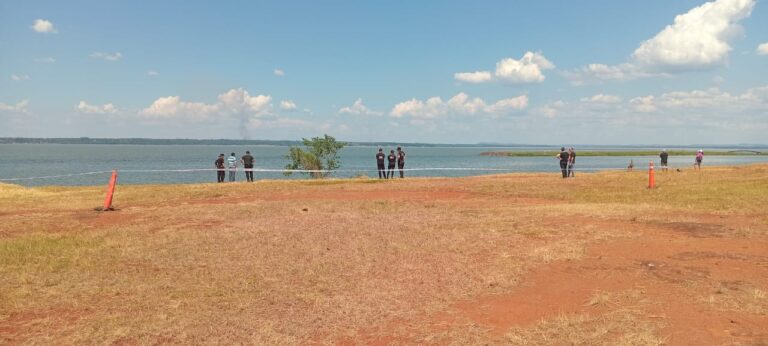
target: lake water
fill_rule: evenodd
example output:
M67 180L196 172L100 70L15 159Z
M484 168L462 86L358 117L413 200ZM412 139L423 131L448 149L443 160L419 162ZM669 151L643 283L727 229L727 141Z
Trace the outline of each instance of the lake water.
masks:
M218 154L235 152L239 158L248 149L256 158L256 167L266 169L282 169L288 162L285 157L289 147L281 146L149 145L69 145L47 144L0 144L0 179L64 175L117 169L120 173L119 180L121 184L153 184L215 182L215 172L130 172L134 170L161 170L206 169L213 168L213 162ZM542 150L546 148L535 147L404 147L407 154L406 168L445 168L490 169L494 170L431 170L406 172L406 176L436 176L451 177L512 172L559 172L558 161L549 157L500 157L480 156L480 152L508 150ZM377 147L349 146L341 151L342 170L335 177L349 177L364 174L372 177L377 175L375 157ZM577 157L576 172L609 169L622 169L633 159L636 169L646 169L649 159L658 163L658 156L594 157ZM53 185L100 185L108 182L109 172L89 175L10 181L0 181L30 186ZM768 155L758 156L705 156L704 165L735 165L762 162L768 162ZM287 177L278 172L258 172L256 179L304 179L305 175L297 174ZM669 158L671 167L690 167L694 157L676 157ZM238 171L238 180L244 180L244 174ZM587 151L593 148L576 148ZM609 150L602 146L599 150Z

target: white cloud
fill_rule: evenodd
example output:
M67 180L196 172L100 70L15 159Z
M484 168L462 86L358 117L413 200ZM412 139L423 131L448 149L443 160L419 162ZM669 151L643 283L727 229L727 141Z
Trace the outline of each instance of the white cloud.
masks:
M147 70L147 75L151 77L154 77L159 75L159 73L158 72L153 70L149 70L148 72Z
M341 114L362 115L381 115L382 112L373 111L365 106L361 98L359 98L350 106L341 108L338 112Z
M621 98L617 96L613 95L603 94L596 94L591 97L587 98L582 98L581 101L582 102L600 104L609 104L621 102Z
M758 54L763 55L768 55L768 42L758 45L757 49L756 49Z
M84 101L80 101L75 107L76 111L82 114L97 114L101 115L106 114L113 114L118 112L118 109L114 107L114 105L110 103L107 103L103 105L91 105Z
M58 32L56 28L54 27L53 23L47 20L41 19L36 19L31 27L35 32L42 33L56 33Z
M654 96L652 95L642 97L638 97L634 98L629 101L631 107L634 111L642 113L648 113L655 112L657 109L654 103Z
M155 120L176 120L199 121L207 121L223 117L238 117L244 119L265 115L269 113L271 108L271 97L264 95L251 96L248 91L240 88L230 90L218 96L218 101L212 105L200 102L192 102L182 101L179 96L160 97L148 107L140 111L139 115L146 119Z
M574 85L582 85L593 81L626 80L655 76L662 76L686 71L711 69L725 64L732 48L730 43L741 36L742 29L738 22L750 16L756 0L716 0L694 8L683 14L675 17L673 24L667 26L652 38L645 41L634 51L629 62L616 65L592 64L564 74Z
M207 120L215 113L219 111L218 105L208 105L204 103L194 102L182 102L179 96L169 96L167 97L161 97L156 100L148 107L142 110L139 114L145 118L155 120L163 120L182 119L196 121L202 121Z
M429 119L453 115L479 115L496 116L503 115L518 111L527 107L528 103L528 99L527 95L522 95L517 97L500 100L492 104L488 104L480 98L470 98L466 93L459 93L447 101L443 101L440 97L434 97L430 98L425 101L413 99L399 103L393 107L390 116L397 118L409 116L414 118Z
M718 0L706 3L676 17L673 24L666 27L654 37L642 43L632 55L635 62L649 70L659 70L664 71L680 69L693 69L706 68L723 64L731 50L730 42L741 35L742 29L737 23L750 15L755 3L755 0Z
M34 62L39 63L55 63L56 61L56 59L52 57L45 57L43 58L38 58L34 59Z
M457 80L470 83L479 83L488 82L492 80L492 74L487 71L477 71L475 72L471 72L455 73L453 77Z
M89 56L96 59L100 59L108 61L118 61L122 59L122 55L120 52L110 53L98 52L94 52Z
M14 105L7 104L0 102L0 111L2 111L14 113L27 113L28 100L24 100L19 102Z
M273 72L274 75L280 77L284 76L285 74L284 70L280 69L274 69Z
M454 78L460 81L472 83L480 83L494 81L499 81L518 84L529 83L538 83L543 82L546 78L542 72L543 70L554 69L555 65L538 52L535 53L528 51L518 60L511 58L503 59L497 62L495 70L492 75L490 71L465 72L455 73Z
M297 106L293 101L289 100L282 100L280 103L280 109L290 111L296 110L297 108Z
M20 75L12 74L10 77L12 80L17 81L29 80L30 78L29 76L24 74Z

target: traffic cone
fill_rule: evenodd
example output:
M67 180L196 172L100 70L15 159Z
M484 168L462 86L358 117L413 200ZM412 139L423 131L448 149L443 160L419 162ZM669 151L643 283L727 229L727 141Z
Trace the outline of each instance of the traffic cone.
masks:
M115 210L112 207L112 201L115 188L117 181L117 170L113 170L112 173L109 183L106 198L105 198L103 211Z
M653 161L650 161L649 164L649 183L648 188L651 189L655 188L655 183L654 168Z

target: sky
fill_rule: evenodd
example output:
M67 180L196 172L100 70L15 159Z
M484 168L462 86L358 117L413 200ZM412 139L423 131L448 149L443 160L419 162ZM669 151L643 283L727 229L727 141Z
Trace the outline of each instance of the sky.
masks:
M531 1L119 1L4 1L0 1L0 137L115 137L291 140L328 134L341 140L380 142L646 145L650 144L768 144L768 4L757 0Z

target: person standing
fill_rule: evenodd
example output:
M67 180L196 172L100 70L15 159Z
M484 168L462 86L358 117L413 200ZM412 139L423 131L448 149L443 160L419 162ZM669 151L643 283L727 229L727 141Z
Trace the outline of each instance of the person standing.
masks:
M661 153L659 154L660 158L660 163L662 171L662 172L666 172L668 168L668 154L666 149L663 149Z
M386 157L384 153L382 148L378 148L378 152L375 156L376 158L378 175L379 179L384 179L386 178L385 165L385 159Z
M704 153L703 155L703 150L698 150L697 155L696 153L694 167L696 169L701 169L701 162L702 164Z
M400 178L404 178L404 173L405 159L406 153L400 148L402 147L397 147L397 163L399 171L400 177Z
M234 152L227 158L229 174L229 181L231 182L235 182L235 178L237 166L238 161Z
M250 151L246 151L244 155L241 157L241 161L243 165L247 181L249 182L253 182L253 170L255 158L250 154Z
M575 163L576 155L575 151L573 147L570 147L569 150L568 172L568 177L575 177L574 167Z
M388 165L387 178L390 179L394 177L395 164L396 164L397 157L394 150L390 150L390 153L387 158L388 158Z
M225 156L222 152L215 161L214 163L215 167L217 170L217 182L220 183L224 182L225 176Z
M562 175L562 178L567 178L568 174L567 167L568 167L569 157L569 153L566 151L564 147L561 147L561 152L554 158L559 159L560 167Z

